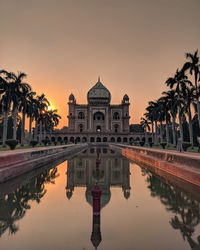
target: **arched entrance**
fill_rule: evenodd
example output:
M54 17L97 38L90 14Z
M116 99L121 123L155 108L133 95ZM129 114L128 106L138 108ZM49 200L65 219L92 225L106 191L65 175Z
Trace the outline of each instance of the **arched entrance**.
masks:
M128 140L127 137L124 137L123 140L124 143L127 143Z
M117 137L117 142L121 142L121 138L119 137Z
M115 138L113 137L111 137L111 142L115 142Z
M70 142L73 143L74 143L74 137L70 137Z
M101 142L101 138L99 137L97 137L96 142Z
M95 141L94 137L90 137L90 142L94 142Z
M98 125L96 127L96 132L99 133L101 132L101 127L102 126Z

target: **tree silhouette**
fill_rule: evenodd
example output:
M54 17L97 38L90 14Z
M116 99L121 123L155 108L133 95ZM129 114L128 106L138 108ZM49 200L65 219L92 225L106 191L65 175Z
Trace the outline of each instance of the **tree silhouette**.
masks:
M195 231L195 227L200 224L200 202L194 199L187 194L180 188L176 187L175 185L164 182L160 177L156 176L149 172L146 180L149 185L148 188L150 189L152 197L159 197L160 201L164 205L166 210L171 212L175 214L175 216L171 218L170 222L169 222L172 227L176 230L180 230L180 232L184 240L187 240L190 245L191 249L194 250L200 249L200 236L198 236L198 242L195 242L192 238Z
M46 170L39 176L33 179L27 184L18 189L11 193L0 199L0 238L7 229L11 235L15 233L20 229L16 226L15 222L23 218L28 210L31 209L31 202L35 201L39 204L41 200L45 195L47 191L45 188L45 184L49 183L54 184L54 181L59 175L56 167L52 168L54 169Z

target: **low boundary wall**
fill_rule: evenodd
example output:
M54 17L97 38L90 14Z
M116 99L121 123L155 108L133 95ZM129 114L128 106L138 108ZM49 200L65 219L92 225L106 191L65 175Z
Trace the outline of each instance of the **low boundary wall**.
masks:
M131 146L124 145L120 144L110 144L110 148L118 151L124 156L137 163L141 163L148 167L149 166L155 168L155 174L156 170L162 170L170 174L189 182L195 185L200 186L200 157L199 155L183 153L175 152L171 152L167 150L161 150Z
M77 145L72 144L72 145L59 146L47 147L43 148L27 149L16 151L17 152L13 151L6 152L9 154L4 153L0 154L0 183L4 182L15 177L30 171L37 168L44 166L44 165L59 159L63 157L65 157L73 155L86 149L89 146L86 144L75 144Z

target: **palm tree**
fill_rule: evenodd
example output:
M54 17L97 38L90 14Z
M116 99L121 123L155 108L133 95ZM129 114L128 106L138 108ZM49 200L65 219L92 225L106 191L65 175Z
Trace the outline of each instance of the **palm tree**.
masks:
M34 140L37 140L38 127L39 113L39 105L40 107L39 102L38 97L37 97L34 102L33 117L35 121L34 136Z
M191 104L195 104L194 103L195 94L194 96L195 90L195 89L193 86L192 88L186 87L185 92L184 91L183 96L185 101L184 110L185 112L188 116L189 127L189 131L190 141L192 148L194 147L193 134L192 116L191 109Z
M32 139L32 124L34 117L35 113L37 110L37 100L33 97L37 94L34 92L30 92L29 94L28 92L27 99L28 103L27 104L27 117L29 117L29 144Z
M198 116L199 128L200 126L200 108L199 95L199 91L200 73L200 67L198 54L198 50L196 50L194 54L188 53L186 53L186 59L188 59L188 61L184 64L183 69L185 71L189 70L190 74L193 75L194 73L194 82L195 92L195 97L197 104L197 110Z
M173 139L173 146L176 147L176 123L177 107L178 103L177 100L178 96L177 98L177 92L175 90L171 90L167 92L163 92L164 97L168 103L168 108L172 118L172 123Z
M171 90L174 86L176 87L175 90L177 92L178 96L178 103L177 101L178 107L179 121L180 137L183 142L183 135L182 118L181 105L183 102L181 100L181 95L185 90L187 85L190 85L191 87L192 83L188 80L188 78L183 70L181 70L180 72L178 68L174 76L175 77L171 77L166 80L166 85L170 87Z
M149 109L148 111L146 107L147 112L143 115L146 117L147 121L149 121L151 124L151 135L152 141L154 144L154 121L152 115L149 111Z
M49 129L51 133L55 126L56 127L59 123L59 119L61 119L61 117L58 113L57 115L57 110L50 110L49 113L49 120L50 124Z
M161 115L162 120L165 120L166 124L165 123L166 129L166 136L167 146L169 146L169 127L170 121L169 106L168 98L165 96L163 96L158 99L158 102L160 106L161 112L160 117ZM162 135L161 136L161 142L162 140ZM162 134L162 132L160 133Z
M12 94L12 90L11 86L9 82L8 72L4 70L1 70L0 73L0 86L1 104L3 112L3 139L2 146L5 147L6 147L7 134L8 116L11 107L11 103L12 99L11 98Z
M24 142L25 128L25 119L27 111L28 105L29 104L28 101L28 97L30 93L31 89L32 88L28 85L24 86L23 85L20 101L19 111L22 112L22 116L21 133L21 146L24 146Z
M159 99L157 100L158 110L158 119L160 123L160 137L161 141L159 142L163 143L163 123L165 119L165 115L164 104L162 100L163 99Z
M142 116L140 123L140 124L144 130L145 134L145 144L147 144L147 129L149 132L150 128L149 123L147 119L143 117Z
M145 114L147 118L151 121L152 127L152 139L155 144L157 144L157 128L158 114L159 108L157 103L152 101L151 102L150 100L149 105L147 108L146 107L147 113ZM155 123L155 140L154 142L153 135L153 131L154 133L153 129L154 121Z
M22 94L24 89L30 89L30 86L26 83L23 82L23 79L26 78L27 75L26 74L22 72L18 72L18 74L17 75L12 72L11 71L8 75L9 79L10 79L10 83L13 91L12 95L11 99L12 97L13 111L12 109L13 115L13 139L16 140L16 131L18 112L19 104L21 97Z
M42 137L42 126L44 119L45 113L47 109L48 106L50 105L44 94L41 94L43 95L37 97L38 104L39 110L39 115L38 119L40 126L40 130L39 141L41 145Z

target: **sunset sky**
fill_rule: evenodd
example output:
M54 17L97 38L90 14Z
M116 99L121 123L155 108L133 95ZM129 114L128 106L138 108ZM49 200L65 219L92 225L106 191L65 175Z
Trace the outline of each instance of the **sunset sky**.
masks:
M141 117L145 111L148 101L158 99L162 91L167 89L164 83L168 76L173 75L176 69L182 66L185 60L185 52L193 52L200 47L200 0L27 0L0 0L0 68L15 72L22 71L28 74L27 81L38 94L45 93L54 108L57 108L62 118L59 127L67 125L68 97L71 92L74 94L78 103L86 103L87 92L97 81L99 74L103 84L110 90L112 97L111 102L115 104L120 103L125 92L129 95L131 104L130 109L131 123L139 123Z

